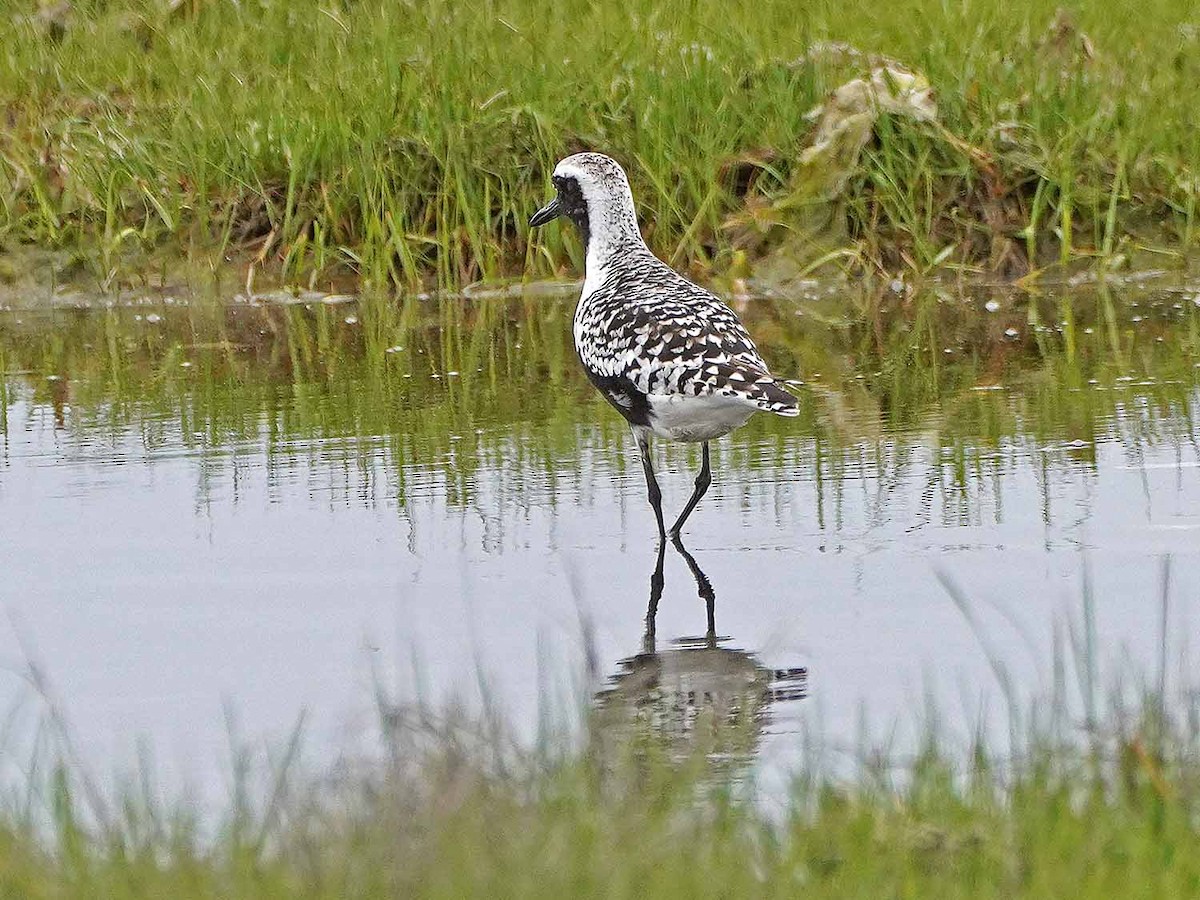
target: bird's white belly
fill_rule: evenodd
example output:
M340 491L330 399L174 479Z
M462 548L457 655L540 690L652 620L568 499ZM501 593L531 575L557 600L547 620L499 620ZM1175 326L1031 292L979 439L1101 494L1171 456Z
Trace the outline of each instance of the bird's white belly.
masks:
M650 428L655 435L672 440L690 442L702 442L720 437L743 425L758 408L753 402L741 397L715 396L659 395L651 394L646 397L650 407Z

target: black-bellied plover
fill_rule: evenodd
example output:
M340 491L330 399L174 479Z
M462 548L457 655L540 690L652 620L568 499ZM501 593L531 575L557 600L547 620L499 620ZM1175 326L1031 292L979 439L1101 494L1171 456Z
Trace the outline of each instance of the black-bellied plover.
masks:
M692 495L668 533L674 540L711 483L709 442L741 426L758 410L791 417L798 414L797 401L771 374L737 315L716 296L684 278L652 254L640 234L630 187L623 169L612 159L599 153L579 153L561 160L552 173L557 196L530 218L534 228L563 215L578 227L585 245L585 279L573 323L574 344L589 379L631 425L638 446L660 537L665 537L660 491L650 459L651 436L702 444L702 463Z

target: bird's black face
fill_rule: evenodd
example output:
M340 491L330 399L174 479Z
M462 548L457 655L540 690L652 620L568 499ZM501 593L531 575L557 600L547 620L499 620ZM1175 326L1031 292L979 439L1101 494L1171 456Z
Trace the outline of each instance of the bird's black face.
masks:
M554 176L553 181L558 195L548 204L533 215L530 220L530 227L537 227L563 216L569 219L577 226L586 246L589 236L588 206L577 178L569 176Z

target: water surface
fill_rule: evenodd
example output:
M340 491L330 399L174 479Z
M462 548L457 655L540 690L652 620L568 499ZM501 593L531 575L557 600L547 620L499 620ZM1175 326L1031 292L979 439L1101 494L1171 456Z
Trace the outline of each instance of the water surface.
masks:
M688 524L685 553L666 548L652 632L646 629L659 553L640 468L625 426L585 382L569 343L573 298L547 294L352 302L167 302L0 312L0 562L4 610L0 691L24 723L40 708L24 674L32 661L47 675L84 758L101 768L121 766L144 739L162 764L202 783L219 782L233 716L249 739L280 742L306 710L311 753L327 759L372 732L377 687L398 699L495 705L524 736L588 694L602 707L655 708L684 741L694 711L752 690L764 704L754 752L787 763L817 734L827 746L854 751L916 729L934 704L954 735L1008 727L999 671L1027 698L1053 689L1055 648L1088 641L1102 681L1164 677L1184 686L1200 584L1200 456L1195 423L1200 316L1193 290L1167 285L1033 295L935 290L919 294L824 292L801 298L739 300L738 307L775 370L804 380L799 419L759 418L713 447L714 485ZM686 501L699 457L692 448L659 447L658 465L668 511ZM1086 678L1067 672L1076 701Z

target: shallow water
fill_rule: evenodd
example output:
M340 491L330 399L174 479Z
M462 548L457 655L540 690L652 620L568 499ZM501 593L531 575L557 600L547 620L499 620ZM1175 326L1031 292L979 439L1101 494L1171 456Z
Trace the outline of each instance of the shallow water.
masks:
M100 770L126 765L144 741L162 767L200 785L221 784L234 717L240 736L279 744L306 711L309 753L324 761L372 734L377 690L399 701L490 703L527 737L589 694L602 709L658 710L657 722L684 743L697 711L752 691L761 703L755 752L784 766L815 741L842 751L904 742L936 707L948 733L967 739L978 726L1001 739L1010 723L1002 680L1019 699L1050 694L1059 658L1070 704L1085 712L1088 658L1097 683L1193 685L1188 654L1200 585L1200 453L1195 422L1200 318L1193 290L1159 286L1045 296L934 291L914 297L822 295L737 304L776 371L804 379L799 419L762 417L714 446L714 485L688 525L684 553L666 549L654 633L645 630L658 556L643 479L626 429L581 376L568 341L573 300L548 294L359 303L167 303L0 313L0 560L4 606L2 698L15 710L9 731L35 723L46 707L27 679L31 662L45 675L82 758ZM670 446L657 455L668 515L686 500L698 456Z

